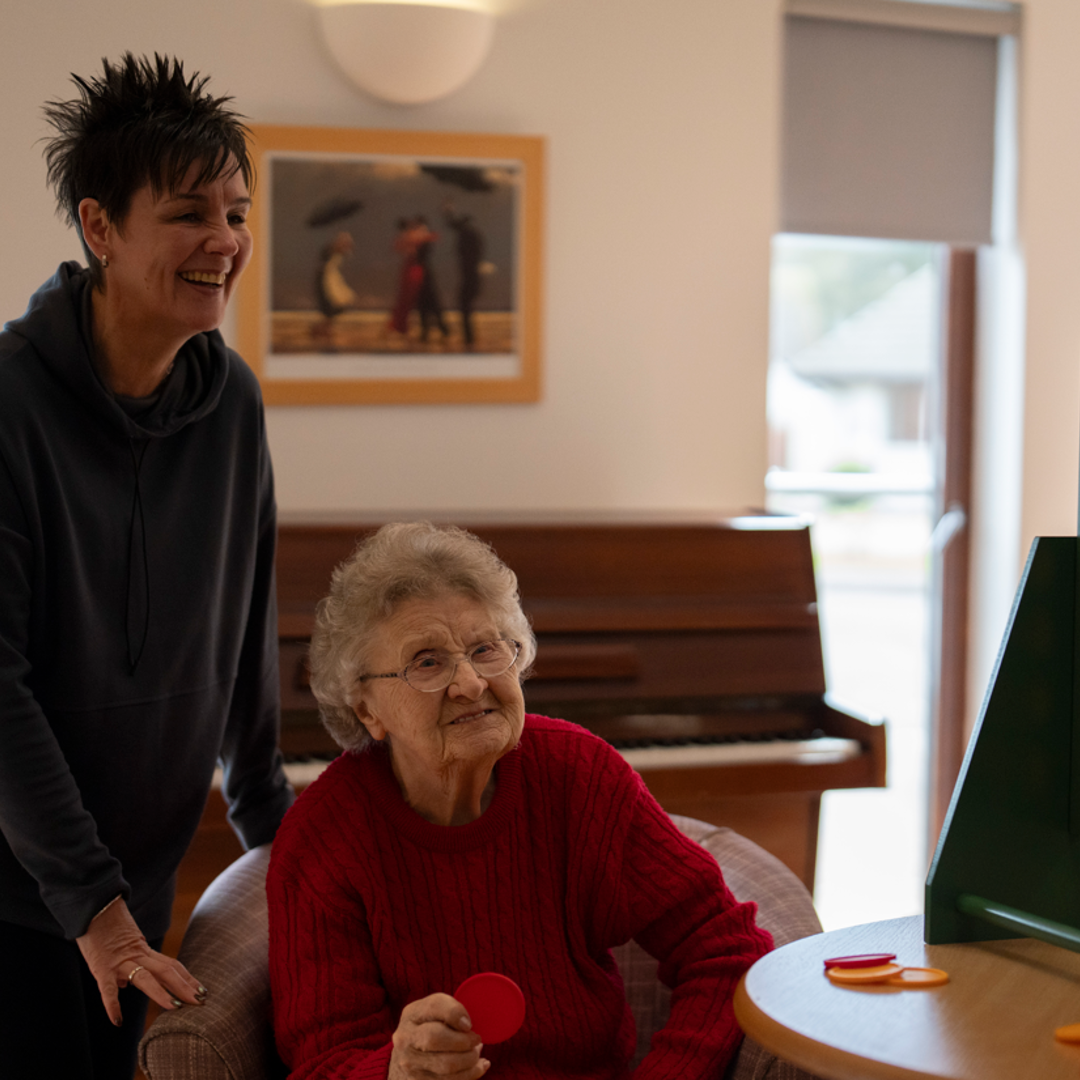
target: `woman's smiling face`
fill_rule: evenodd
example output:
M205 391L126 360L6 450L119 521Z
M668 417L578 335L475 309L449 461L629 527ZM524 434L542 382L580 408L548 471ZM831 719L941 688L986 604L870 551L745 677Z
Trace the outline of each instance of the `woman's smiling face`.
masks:
M451 684L442 691L427 693L416 690L400 678L365 680L362 698L355 710L374 740L389 739L396 774L411 802L419 788L452 772L491 769L497 760L516 746L524 728L524 701L516 663L507 672L490 679L480 678L468 662L461 658ZM370 655L366 671L374 673L397 672L429 650L441 650L460 658L479 643L502 637L493 615L484 604L466 595L447 594L431 599L414 599L401 603L381 627L379 642Z
M175 338L181 343L198 333L218 328L224 316L226 305L251 257L252 239L247 223L251 201L244 178L232 160L217 178L201 185L197 182L203 163L195 163L175 190L157 192L148 184L137 190L122 224L110 223L104 254L109 258L104 280L107 300L124 325L137 333L144 328L157 338Z

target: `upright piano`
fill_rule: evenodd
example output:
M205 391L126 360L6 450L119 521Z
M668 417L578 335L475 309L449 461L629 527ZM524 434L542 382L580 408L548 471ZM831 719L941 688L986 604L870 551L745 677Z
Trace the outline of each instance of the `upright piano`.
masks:
M489 543L518 576L522 600L539 642L534 672L524 685L528 710L575 721L607 739L628 759L666 810L733 827L773 852L813 888L820 796L826 789L885 786L885 727L839 709L827 700L809 526L799 517L749 515L700 519L455 521ZM304 661L316 602L326 593L331 571L375 524L343 526L284 525L279 529L278 576L284 750L301 785L321 759L336 752L319 723Z

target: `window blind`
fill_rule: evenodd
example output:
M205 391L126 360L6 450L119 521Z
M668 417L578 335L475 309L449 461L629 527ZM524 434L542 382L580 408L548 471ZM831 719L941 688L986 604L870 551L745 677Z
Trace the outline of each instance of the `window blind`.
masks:
M991 241L998 37L986 32L958 32L788 13L785 19L781 198L781 226L783 231L947 242L956 245L978 245Z

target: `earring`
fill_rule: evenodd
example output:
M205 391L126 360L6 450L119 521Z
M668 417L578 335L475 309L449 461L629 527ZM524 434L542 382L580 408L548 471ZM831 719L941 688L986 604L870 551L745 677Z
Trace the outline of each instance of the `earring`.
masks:
M107 269L109 265L109 260L107 255L103 255L101 258L101 263L102 267Z

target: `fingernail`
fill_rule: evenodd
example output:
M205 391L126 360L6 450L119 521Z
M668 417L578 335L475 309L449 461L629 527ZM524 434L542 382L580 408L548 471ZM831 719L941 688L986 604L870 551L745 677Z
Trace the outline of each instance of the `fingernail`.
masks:
M490 1068L491 1062L487 1059L481 1059L480 1064L482 1068L485 1072Z
M197 996L201 996L205 997L208 993L208 989L201 985L196 990Z
M184 1003L180 1000L176 998L172 998L171 1003L174 1008L182 1008Z
M466 1032L472 1029L471 1019L467 1016L463 1016L459 1021L459 1027Z
M121 1017L121 1019L117 1019L113 1021L115 1027L122 1027L123 1022Z

